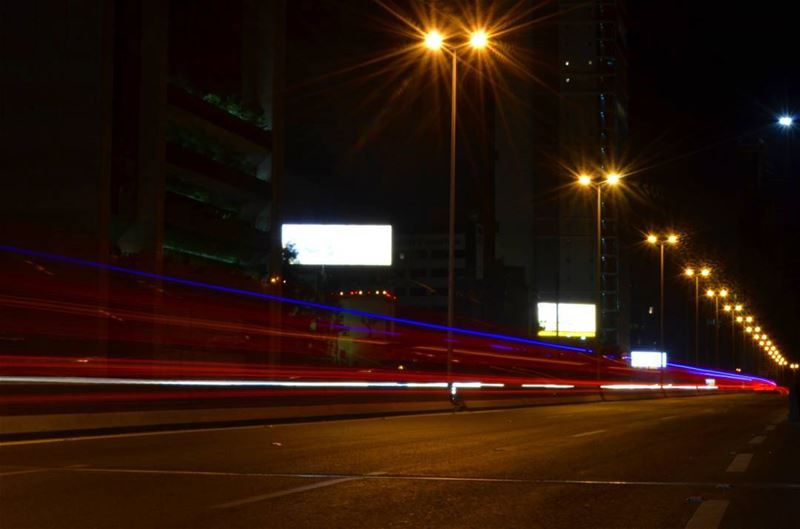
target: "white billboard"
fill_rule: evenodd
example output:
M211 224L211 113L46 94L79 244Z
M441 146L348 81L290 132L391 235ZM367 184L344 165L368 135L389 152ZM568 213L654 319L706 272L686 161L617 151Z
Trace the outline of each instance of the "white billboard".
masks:
M282 247L292 245L297 252L297 256L293 264L306 265L341 265L388 266L392 265L392 225L353 225L331 224L282 224Z
M631 367L638 368L658 369L666 367L667 363L667 353L663 352L649 351L631 351Z
M537 306L537 312L539 327L538 335L545 337L566 337L581 338L594 337L596 328L595 304L539 302Z

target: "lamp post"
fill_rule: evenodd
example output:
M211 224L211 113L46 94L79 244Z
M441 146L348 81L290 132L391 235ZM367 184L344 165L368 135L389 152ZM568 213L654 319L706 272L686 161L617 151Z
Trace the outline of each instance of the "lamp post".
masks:
M732 304L728 303L723 306L723 311L730 315L731 329L731 352L730 356L732 364L732 369L736 369L735 338L735 334L736 312L737 311L743 310L743 306L739 304Z
M713 289L707 290L706 294L710 299L714 299L715 305L715 316L714 320L715 332L715 367L720 368L719 327L719 299L721 298L726 299L728 295L728 290L723 288L715 292Z
M611 172L606 175L604 179L596 179L584 174L578 177L578 182L581 186L594 188L596 192L596 243L595 266L595 296L596 312L595 316L596 320L595 325L595 351L598 368L598 380L599 376L600 350L602 327L602 309L603 305L602 294L602 187L604 184L612 187L619 184L621 177L617 172Z
M452 331L454 324L455 285L455 218L456 196L456 136L457 114L457 77L458 51L461 46L449 46L445 44L445 37L438 31L434 29L427 32L424 36L424 46L432 51L449 53L451 60L451 103L450 136L449 212L448 235L448 265L447 354L447 378L450 379L452 374L453 344ZM468 46L476 50L485 49L489 43L489 37L485 30L478 29L469 34Z
M658 245L660 248L660 331L659 333L660 337L659 341L661 352L664 353L664 250L666 244L675 245L677 244L679 240L678 236L674 234L670 234L663 238L653 234L649 234L646 240L650 245Z
M690 267L685 269L684 273L687 277L694 278L695 288L694 300L695 302L695 318L694 339L695 345L694 349L695 355L695 366L699 365L699 301L700 297L699 292L699 281L700 277L706 278L710 276L711 272L710 268L704 267L698 272Z

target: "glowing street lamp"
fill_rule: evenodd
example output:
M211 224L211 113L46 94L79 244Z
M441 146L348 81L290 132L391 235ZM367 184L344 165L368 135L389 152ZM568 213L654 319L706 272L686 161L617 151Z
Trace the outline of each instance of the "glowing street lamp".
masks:
M441 48L444 42L444 39L439 31L435 30L432 30L426 34L424 40L424 45L429 49L437 51Z
M450 132L450 159L449 224L448 237L449 241L448 262L448 307L447 374L449 379L452 372L453 345L452 330L454 323L455 283L455 216L456 194L456 134L457 112L457 79L458 47L447 46L444 35L436 29L432 29L423 35L423 44L428 50L438 53L448 53L451 58L451 109ZM479 29L469 34L469 44L472 49L480 51L486 48L489 43L489 36L485 30Z
M596 318L595 327L595 341L597 360L597 375L599 380L600 345L602 341L601 333L602 329L602 309L603 303L602 288L602 189L604 185L613 187L619 184L621 177L617 172L609 172L604 178L594 178L587 174L579 174L577 183L583 187L593 187L596 192L596 244L595 267L595 299L596 307L595 314Z
M706 292L706 296L710 299L714 299L715 309L715 316L714 320L715 330L715 365L718 369L720 366L720 351L719 328L719 298L725 299L729 294L729 290L722 288L716 291L712 289L708 289Z
M687 267L684 271L685 276L694 279L695 288L694 292L695 310L695 326L694 330L695 346L695 366L699 365L699 305L700 307L699 283L700 277L706 278L710 276L711 270L705 266L698 271L691 267Z
M679 241L679 236L673 233L668 234L663 238L651 233L647 236L646 241L652 245L659 245L660 249L660 334L660 350L664 352L664 249L666 244L675 246Z
M471 34L470 39L470 44L473 48L478 49L482 49L486 47L488 43L488 36L485 30L476 30Z
M792 126L794 122L794 118L791 116L787 115L783 115L778 118L778 124L783 127L788 128Z

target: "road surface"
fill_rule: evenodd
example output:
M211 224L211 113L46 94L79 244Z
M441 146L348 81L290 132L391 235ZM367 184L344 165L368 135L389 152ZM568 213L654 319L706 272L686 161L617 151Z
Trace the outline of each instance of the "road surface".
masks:
M786 422L786 397L744 394L538 407L509 410L256 426L212 430L126 434L85 439L11 442L0 444L0 528L405 528L678 528L770 529L800 527L800 427Z

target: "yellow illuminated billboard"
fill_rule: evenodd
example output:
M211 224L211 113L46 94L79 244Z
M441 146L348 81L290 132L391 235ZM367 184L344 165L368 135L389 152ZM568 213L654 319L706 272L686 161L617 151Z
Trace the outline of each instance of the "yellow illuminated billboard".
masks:
M567 303L539 302L537 306L537 314L539 327L538 336L549 337L587 338L596 336L596 317L595 304Z

